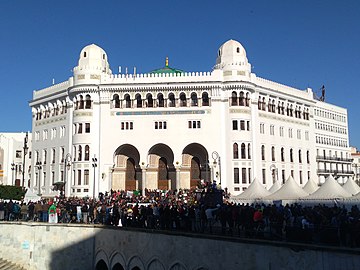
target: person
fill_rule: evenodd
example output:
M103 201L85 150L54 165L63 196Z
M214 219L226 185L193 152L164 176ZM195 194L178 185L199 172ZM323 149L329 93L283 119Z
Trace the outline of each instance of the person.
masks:
M3 200L1 198L0 203L0 220L4 220L5 216L5 205Z
M21 204L21 211L20 209L21 214L21 218L23 221L27 221L28 219L28 206L25 202Z
M54 203L49 207L48 212L49 219L48 222L51 223L58 223L57 213L56 209L56 205Z

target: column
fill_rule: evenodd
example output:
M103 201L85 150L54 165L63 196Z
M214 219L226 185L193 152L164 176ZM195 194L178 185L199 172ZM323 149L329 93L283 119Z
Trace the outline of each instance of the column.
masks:
M145 195L146 181L146 167L142 167L142 193L143 197Z

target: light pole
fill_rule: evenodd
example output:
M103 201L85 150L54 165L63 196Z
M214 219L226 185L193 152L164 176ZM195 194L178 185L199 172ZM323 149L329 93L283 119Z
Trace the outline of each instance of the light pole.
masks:
M213 160L214 168L218 163L219 167L218 172L217 171L216 175L219 179L219 184L221 187L221 164L220 157L218 153L219 152L213 151L212 153L212 157L214 161Z
M40 184L41 175L42 163L41 161L37 161L35 165L38 170L38 195L41 196L40 187L41 189L41 182Z
M97 163L97 159L94 154L94 157L92 159L92 166L94 170L93 185L93 200L95 200L95 179Z
M28 145L27 147L28 139L28 132L26 132L26 135L24 139L23 154L23 162L22 179L22 187L24 190L25 180L25 158L27 154L28 150Z
M12 163L11 163L12 177L12 185L16 184L14 182L14 173L16 166L14 162Z
M273 163L270 167L271 172L273 177L273 185L277 180L278 182L278 170L277 168Z
M64 196L65 198L66 190L66 184L67 182L69 186L70 184L69 178L68 180L70 170L72 163L72 157L70 153L68 153L65 157L64 169L65 173L65 177L64 182L63 191L61 191L61 193L64 192Z

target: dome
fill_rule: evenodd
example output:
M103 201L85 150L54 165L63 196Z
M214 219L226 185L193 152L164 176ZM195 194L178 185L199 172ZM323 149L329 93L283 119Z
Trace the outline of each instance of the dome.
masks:
M179 74L184 73L184 71L179 69L175 68L169 66L169 62L168 57L166 57L165 64L166 65L162 68L156 69L151 71L150 74L161 74L166 73Z
M109 68L109 64L107 60L107 55L105 51L100 47L94 44L92 44L85 47L81 50L79 59L78 63L78 67L81 68L90 68L99 69L106 73L111 74L111 70Z
M216 61L215 69L230 70L235 70L251 72L251 67L246 56L246 52L244 48L240 42L233 40L229 40L220 47L218 51L218 55Z

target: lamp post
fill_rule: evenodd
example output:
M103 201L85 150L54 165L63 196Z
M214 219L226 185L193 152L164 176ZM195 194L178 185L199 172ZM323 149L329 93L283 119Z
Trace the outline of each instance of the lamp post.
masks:
M273 182L274 184L277 180L278 182L278 170L277 168L273 163L270 167L271 172L273 177Z
M96 173L95 175L96 171L97 163L97 159L94 154L94 157L92 159L92 166L94 170L93 185L93 199L95 199L95 179Z
M212 151L212 157L214 161L213 160L214 168L218 163L219 167L218 172L216 175L219 179L219 185L221 185L221 164L220 157L218 153L219 152L214 151L213 153Z
M35 165L35 166L38 170L39 174L38 172L38 195L41 196L41 194L40 190L41 186L40 182L41 176L42 163L41 161L37 161Z
M12 185L14 185L14 173L16 166L14 162L12 163L11 163L12 177Z
M69 173L72 163L72 157L70 153L67 153L67 155L65 157L64 169L65 173L64 185L63 188L64 196L65 198L66 190L66 183L70 184L70 182L68 178L69 177ZM62 192L61 190L61 194L62 196Z
M22 187L24 190L25 180L25 158L27 154L28 150L28 145L27 147L28 139L28 132L26 132L26 135L24 139L23 154L23 162L22 179Z

